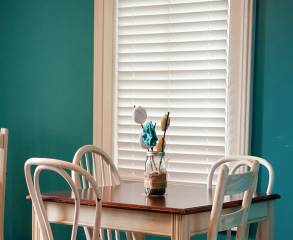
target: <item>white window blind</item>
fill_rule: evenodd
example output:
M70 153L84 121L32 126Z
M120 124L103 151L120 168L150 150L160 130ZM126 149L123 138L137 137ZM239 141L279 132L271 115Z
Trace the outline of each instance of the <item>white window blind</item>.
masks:
M142 178L144 170L145 151L139 147L139 136L141 129L132 119L133 105L141 105L147 109L149 119L160 125L160 116L169 110L171 118L171 125L167 133L167 143L166 154L169 158L168 173L168 180L172 181L205 183L210 165L225 154L227 113L228 32L229 10L228 0L117 0L117 52L116 56L117 66L115 140L115 156L118 161L118 166L121 176L125 178Z

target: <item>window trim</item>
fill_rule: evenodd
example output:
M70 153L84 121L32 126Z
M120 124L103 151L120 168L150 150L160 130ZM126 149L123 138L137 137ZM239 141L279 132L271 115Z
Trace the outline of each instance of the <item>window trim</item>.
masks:
M234 81L229 83L228 94L228 102L229 108L227 130L228 136L226 148L227 155L244 155L249 153L250 139L250 119L251 79L252 60L251 59L253 31L252 33L253 19L253 0L230 0L230 32L229 39L230 43L229 52L229 81L232 79L239 79L239 82ZM93 143L103 148L113 158L114 140L115 131L113 131L114 113L115 111L112 106L114 102L113 95L115 83L115 55L116 25L115 20L116 10L116 0L94 0L94 64L93 68L94 72L93 87Z
M228 107L230 119L227 119L228 123L227 133L230 138L227 141L227 150L226 148L227 155L244 155L249 154L250 148L250 132L251 112L250 108L251 104L251 88L252 60L251 56L252 50L253 28L253 0L230 1L230 34L229 39L230 43L229 54L229 81L232 79L239 79L238 83L235 81L229 82L228 94Z
M111 156L113 156L113 133L112 129L113 121L113 111L108 111L108 109L112 109L113 103L113 87L114 83L113 79L114 73L114 58L115 22L114 18L115 14L115 0L94 0L94 58L93 71L94 69L93 78L93 144L99 146Z

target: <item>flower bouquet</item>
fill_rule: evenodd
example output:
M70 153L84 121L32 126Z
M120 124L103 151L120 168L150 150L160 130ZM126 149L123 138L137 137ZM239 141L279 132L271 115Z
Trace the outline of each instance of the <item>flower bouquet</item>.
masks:
M142 129L140 136L139 142L141 147L147 151L146 154L144 182L145 193L148 195L164 195L166 191L167 183L167 162L165 154L166 142L166 131L170 125L170 121L169 112L165 114L161 117L161 122L160 127L162 131L162 136L158 137L156 131L156 124L151 121L147 121L147 114L145 109L140 106L136 107L134 105L133 118L135 122L141 125Z

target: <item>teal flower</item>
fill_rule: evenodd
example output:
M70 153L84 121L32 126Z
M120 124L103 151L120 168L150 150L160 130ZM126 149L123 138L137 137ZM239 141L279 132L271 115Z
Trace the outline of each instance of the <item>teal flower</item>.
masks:
M156 133L155 128L152 122L150 121L148 121L143 128L141 135L143 142L150 148L155 147L158 139Z

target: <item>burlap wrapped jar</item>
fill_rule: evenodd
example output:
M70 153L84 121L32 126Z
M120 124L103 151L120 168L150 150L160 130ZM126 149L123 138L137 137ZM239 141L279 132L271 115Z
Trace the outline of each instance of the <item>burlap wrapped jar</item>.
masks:
M144 183L145 193L148 195L164 195L166 191L167 185L167 179L166 162L166 158L164 153L162 152L147 152L147 157L145 165Z

